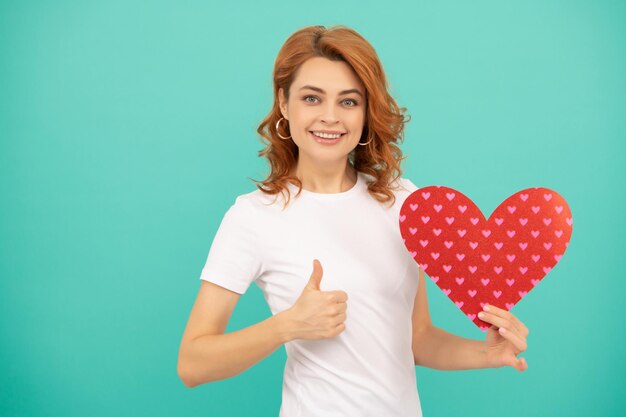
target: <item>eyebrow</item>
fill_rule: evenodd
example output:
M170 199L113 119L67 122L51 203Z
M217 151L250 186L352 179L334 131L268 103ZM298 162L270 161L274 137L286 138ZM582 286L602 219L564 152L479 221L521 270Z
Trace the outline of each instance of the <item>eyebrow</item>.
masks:
M325 91L321 88L309 85L302 86L299 90L308 89L319 92L320 93L325 94ZM356 89L347 89L349 90L344 90L339 93L339 95L344 95L352 93L355 93L363 97L363 95L360 90Z

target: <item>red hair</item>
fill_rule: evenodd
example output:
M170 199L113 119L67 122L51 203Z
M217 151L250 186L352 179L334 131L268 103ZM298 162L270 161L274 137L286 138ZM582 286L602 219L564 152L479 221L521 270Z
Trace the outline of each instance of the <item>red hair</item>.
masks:
M293 141L280 139L276 130L276 123L282 116L279 106L279 89L283 89L286 99L289 99L289 90L298 69L307 60L314 57L322 57L336 61L343 61L351 67L365 87L367 106L365 123L361 139L372 140L367 146L357 146L348 156L350 163L356 170L373 176L374 180L368 183L368 192L380 202L395 202L395 197L390 187L391 183L401 176L400 162L405 158L397 144L403 141L405 124L411 117L404 118L405 108L400 108L388 91L388 83L378 56L370 43L354 30L340 25L327 28L320 26L311 26L300 29L291 35L281 48L275 61L273 76L274 92L274 107L257 128L257 132L267 141L265 149L259 151L259 156L267 157L271 170L265 181L254 181L262 192L272 195L280 193L286 194L285 208L291 198L287 186L289 182L297 184L299 188L296 198L302 189L302 182L290 173L297 163L298 148ZM287 137L290 133L282 131L281 135Z

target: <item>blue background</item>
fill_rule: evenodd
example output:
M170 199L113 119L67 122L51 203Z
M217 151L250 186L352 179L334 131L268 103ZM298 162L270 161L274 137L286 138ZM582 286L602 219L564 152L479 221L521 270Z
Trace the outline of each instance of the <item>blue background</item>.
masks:
M419 392L425 416L613 416L623 413L624 338L623 313L625 284L619 264L625 244L626 29L626 4L622 1L491 1L387 2L353 1L282 2L118 1L4 1L0 3L0 414L4 416L278 416L285 348L234 378L188 389L177 379L176 362L181 335L200 284L199 275L220 220L237 195L256 189L246 177L264 179L268 165L256 155L262 147L254 129L272 106L271 72L276 54L287 37L302 26L342 24L355 28L374 45L385 67L394 97L413 117L406 130L404 175L419 186L444 185L456 188L473 199L487 216L509 195L531 186L551 187L567 199L574 216L574 232L567 253L545 280L512 311L529 327L526 373L507 368L465 371L437 371L417 367ZM431 314L436 325L461 336L482 339L483 335L431 282L427 280ZM253 285L238 303L227 331L241 329L271 315L259 289Z

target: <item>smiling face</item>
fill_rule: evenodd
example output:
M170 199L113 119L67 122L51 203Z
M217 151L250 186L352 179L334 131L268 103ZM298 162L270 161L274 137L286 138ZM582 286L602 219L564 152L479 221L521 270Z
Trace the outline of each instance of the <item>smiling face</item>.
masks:
M299 149L298 165L313 166L318 165L328 167L345 165L348 155L357 145L361 137L365 122L366 92L362 83L349 65L342 61L334 61L321 57L314 57L304 62L300 67L290 87L288 101L284 98L282 89L278 90L281 113L289 123L289 131L293 140Z

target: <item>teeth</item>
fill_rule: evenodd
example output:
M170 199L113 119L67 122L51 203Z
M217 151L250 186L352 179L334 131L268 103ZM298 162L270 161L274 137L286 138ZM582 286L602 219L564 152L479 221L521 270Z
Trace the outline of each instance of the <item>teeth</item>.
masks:
M312 132L313 135L323 138L330 139L335 139L340 137L342 135L340 134L330 134L318 132Z

